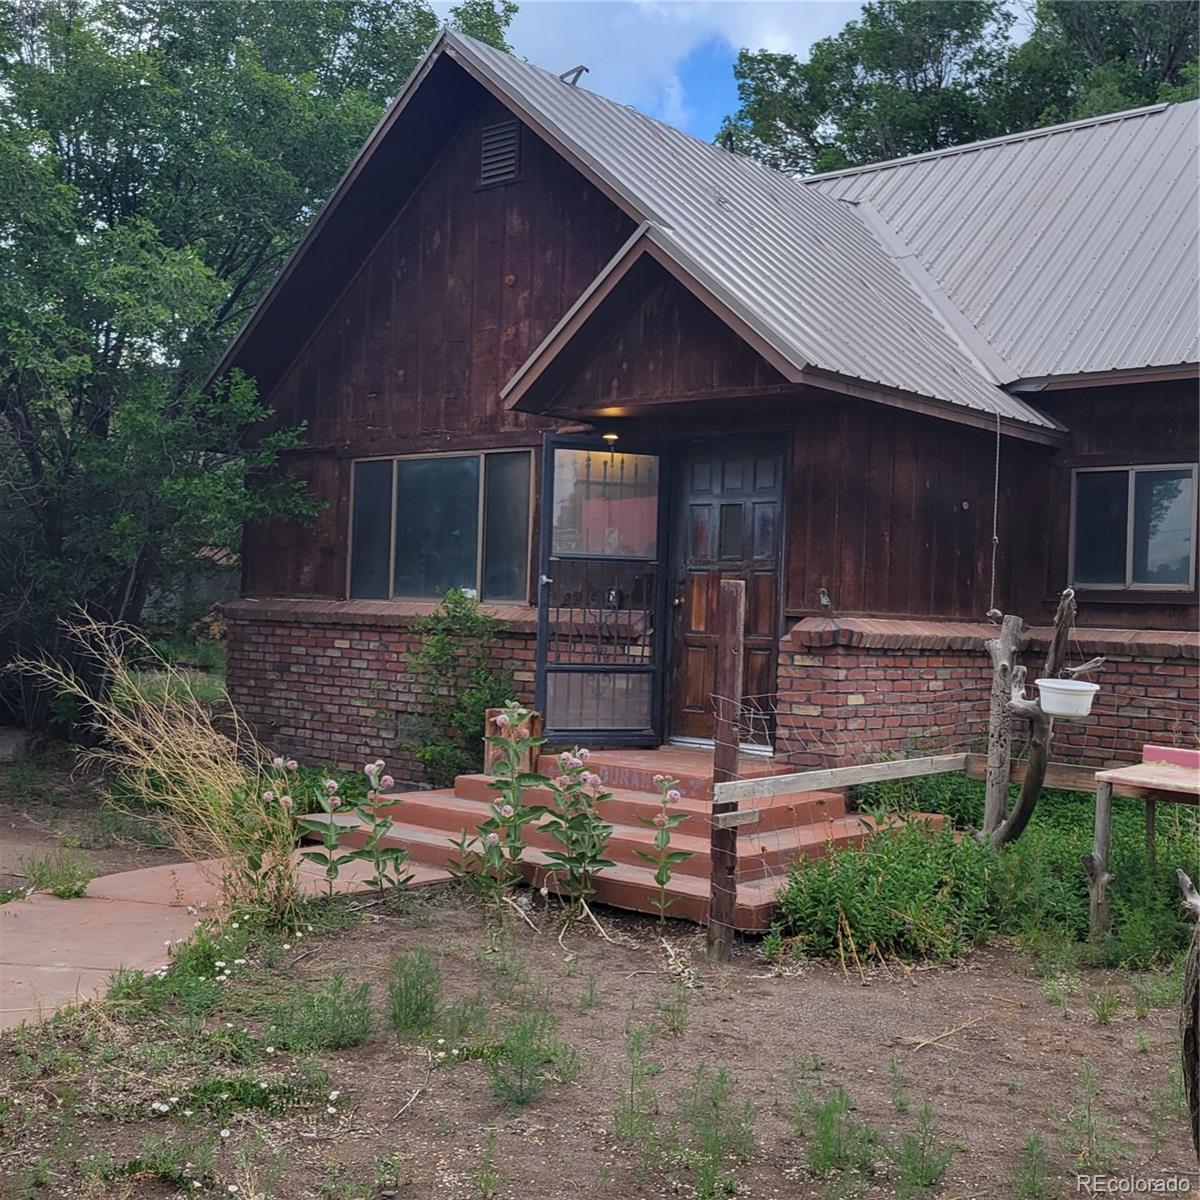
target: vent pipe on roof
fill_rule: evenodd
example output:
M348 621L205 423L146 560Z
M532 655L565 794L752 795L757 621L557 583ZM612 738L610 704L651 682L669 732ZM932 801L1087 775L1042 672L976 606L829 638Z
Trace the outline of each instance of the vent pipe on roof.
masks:
M589 72L589 68L584 65L580 64L560 74L559 78L571 86L577 86L579 80L582 75Z

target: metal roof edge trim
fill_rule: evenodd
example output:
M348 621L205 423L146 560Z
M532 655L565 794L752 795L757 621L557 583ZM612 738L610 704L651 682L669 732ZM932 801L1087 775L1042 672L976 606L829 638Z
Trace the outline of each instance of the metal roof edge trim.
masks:
M1061 391L1084 387L1113 386L1184 380L1200 381L1200 363L1189 363L1153 365L1059 375L1020 377L1006 387L1011 392L1026 392L1035 393Z
M389 104L328 197L278 272L271 284L259 299L204 381L201 391L207 391L228 368L261 318L328 221L357 176L361 167L393 125L431 69L437 56L451 36L451 31L444 26L420 60L393 101Z
M797 183L805 185L848 176L865 174L904 165L952 156L1012 143L1131 118L1149 116L1171 107L1171 102L1161 102L1155 104L1061 123L1054 125L1000 135L990 138L906 156L825 172L793 177ZM1196 101L1183 101L1178 103L1196 103Z
M896 263L939 322L991 384L1005 386L1019 377L1012 368L950 299L936 279L922 263L915 253L888 224L880 212L868 200L840 201L853 209L862 219L864 225Z
M870 383L833 372L814 368L805 372L799 382L922 414L995 432L997 412L988 413L966 405ZM1020 401L1043 424L998 414L1002 433L1025 440L1058 446L1069 431L1065 426L1025 401Z

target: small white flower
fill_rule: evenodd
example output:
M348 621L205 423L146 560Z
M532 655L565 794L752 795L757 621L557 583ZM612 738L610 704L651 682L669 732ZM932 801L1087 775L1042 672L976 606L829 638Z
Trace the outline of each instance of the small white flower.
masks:
M219 960L214 963L215 967L219 968L223 968L227 965L223 960Z
M194 1189L198 1189L202 1186L200 1180L193 1180L192 1185Z
M287 943L282 945L282 949L286 951L291 949L291 945Z
M268 1083L264 1082L259 1083L260 1089L265 1090L268 1088Z
M337 1110L333 1105L328 1105L326 1110L328 1114L336 1114Z
M444 1045L445 1043L445 1039L443 1038L438 1038L437 1040L437 1044L440 1045Z
M248 961L244 958L239 958L234 960L235 965L243 965Z
M220 1137L224 1139L230 1136L230 1129L222 1129L220 1132Z
M177 1104L179 1101L179 1097L173 1096L169 1098L169 1104Z
M238 922L233 922L232 924L232 928L235 929L239 929L240 927L240 923Z
M226 1190L231 1194L236 1194L239 1190L238 1185L234 1184L229 1184Z
M266 1047L266 1052L269 1054L275 1054L275 1047L273 1046Z
M334 1090L329 1093L328 1099L331 1101L335 1101L340 1095L340 1090Z
M191 1117L193 1114L193 1109L185 1109L181 1111L185 1117Z

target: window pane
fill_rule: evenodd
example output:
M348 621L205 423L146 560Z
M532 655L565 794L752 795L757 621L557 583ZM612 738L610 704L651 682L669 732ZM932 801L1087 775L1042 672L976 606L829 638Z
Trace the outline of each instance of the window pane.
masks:
M479 458L475 456L400 460L396 461L396 532L394 593L401 597L439 597L451 588L477 588Z
M1128 471L1081 472L1076 475L1075 550L1075 584L1124 584L1127 542Z
M1166 585L1186 585L1190 583L1190 565L1194 505L1192 476L1189 470L1138 471L1135 476L1133 570L1133 582Z
M554 500L552 551L556 556L566 554L655 558L657 553L658 465L657 456L559 448L554 455Z
M485 457L485 488L483 572L483 598L491 600L525 600L527 593L530 455L526 452L489 455Z
M350 595L354 598L388 598L388 582L391 536L392 461L371 461L354 464Z

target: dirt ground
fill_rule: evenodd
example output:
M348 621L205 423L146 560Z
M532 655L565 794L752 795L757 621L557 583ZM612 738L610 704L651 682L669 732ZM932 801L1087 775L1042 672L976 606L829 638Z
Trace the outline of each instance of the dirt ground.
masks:
M101 799L87 777L75 774L67 767L43 762L28 766L21 762L0 764L0 892L22 887L25 883L22 862L55 854L60 849L72 850L99 876L178 860L178 853L145 843L146 830L132 820L102 811Z
M1128 975L1080 970L1080 989L1060 1008L1048 1001L1032 964L1014 948L979 950L958 966L870 972L866 983L825 962L775 975L753 946L742 947L727 967L704 962L702 933L670 923L663 938L653 921L602 913L614 946L589 929L574 927L560 943L558 913L534 912L540 933L512 918L501 940L489 934L478 911L443 887L423 892L406 914L368 906L359 926L288 947L273 971L309 983L342 971L349 983L370 980L377 1019L370 1042L321 1057L338 1103L284 1116L234 1115L218 1145L214 1191L244 1196L338 1198L398 1196L453 1200L484 1196L545 1200L693 1195L689 1173L659 1166L640 1172L632 1151L613 1134L613 1116L628 1080L626 1041L630 1021L651 1031L650 1059L661 1068L650 1081L666 1122L699 1063L730 1072L736 1102L751 1101L756 1152L737 1172L739 1197L831 1197L831 1184L807 1173L804 1140L794 1121L791 1080L800 1069L818 1090L840 1083L854 1098L857 1116L893 1145L927 1101L936 1119L938 1143L957 1150L933 1197L990 1198L1019 1195L1009 1183L1028 1135L1041 1135L1057 1180L1041 1196L1075 1195L1073 1164L1059 1117L1077 1103L1083 1064L1093 1064L1100 1091L1097 1123L1111 1118L1126 1149L1118 1172L1147 1179L1187 1174L1192 1190L1199 1185L1182 1110L1164 1100L1178 1051L1176 1010L1153 1008L1143 1020L1134 1016ZM578 1078L555 1083L527 1108L511 1113L493 1096L481 1062L435 1065L427 1045L396 1040L384 1014L387 977L396 954L420 946L440 962L443 1003L481 995L499 1028L528 996L546 996L559 1022L559 1036L579 1052ZM146 1133L163 1133L176 1118L150 1115L149 1102L170 1081L144 1088L144 1103L102 1119L80 1114L72 1121L73 1154L101 1146L118 1160L134 1155ZM50 1120L27 1121L0 1161L0 1179L47 1150L54 1137ZM1103 985L1121 992L1121 1008L1109 1024L1098 1024L1087 997ZM162 1197L179 1193L157 1181L134 1179L95 1195ZM683 1031L669 1033L656 1006L687 993ZM77 1182L53 1178L28 1196L82 1196ZM878 1172L862 1196L897 1196L894 1170ZM480 1183L490 1135L494 1140L494 1191ZM893 1103L893 1059L910 1103L903 1113ZM13 1047L0 1041L0 1081L12 1079ZM379 1184L377 1160L391 1156L396 1178Z

